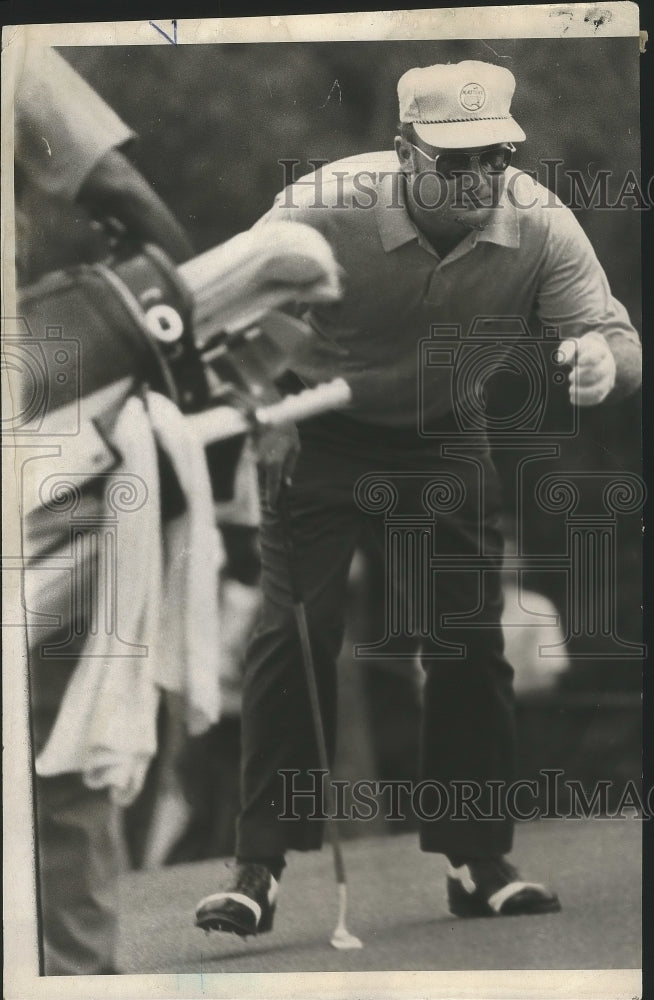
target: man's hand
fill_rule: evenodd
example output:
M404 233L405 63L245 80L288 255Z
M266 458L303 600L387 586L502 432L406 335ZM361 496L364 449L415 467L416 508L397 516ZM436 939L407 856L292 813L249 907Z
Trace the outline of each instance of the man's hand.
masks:
M613 389L616 379L616 363L612 352L604 336L597 332L591 332L578 339L563 340L557 351L556 360L559 364L571 365L569 393L572 405L585 406L593 406L602 402Z
M293 472L300 448L299 435L295 424L290 423L276 426L270 426L260 429L255 439L259 462L264 474L264 502L271 510L276 508L282 481L288 482Z

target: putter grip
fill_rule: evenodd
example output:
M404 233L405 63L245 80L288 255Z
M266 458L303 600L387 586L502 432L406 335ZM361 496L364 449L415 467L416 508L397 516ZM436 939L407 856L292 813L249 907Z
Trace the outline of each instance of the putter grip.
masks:
M341 377L332 381L287 397L278 403L259 408L254 414L259 425L270 426L303 420L329 410L341 408L350 401L351 393L348 385ZM248 432L252 426L246 415L231 407L222 406L207 410L187 417L193 431L204 445Z

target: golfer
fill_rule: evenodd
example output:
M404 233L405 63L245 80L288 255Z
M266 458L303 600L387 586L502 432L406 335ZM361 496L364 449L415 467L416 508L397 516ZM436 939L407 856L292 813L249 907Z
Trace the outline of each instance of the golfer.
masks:
M640 385L640 341L623 306L612 297L604 272L574 215L534 179L510 166L513 152L526 135L509 112L516 82L509 70L480 61L410 69L398 82L400 123L394 151L341 160L285 188L259 226L276 219L301 221L317 228L329 240L343 273L344 296L338 304L312 306L306 316L313 332L293 361L299 387L341 375L353 391L349 408L279 432L263 459L263 609L247 658L242 714L242 806L237 829L237 869L232 887L204 898L196 910L197 926L250 935L271 929L286 851L320 849L324 829L310 798L295 797L296 820L284 818L285 771L298 771L296 787L312 788L311 770L320 768L290 584L299 587L306 610L328 749L333 755L336 724L336 661L343 638L347 575L361 530L372 530L383 545L384 519L365 498L365 484L376 476L394 505L394 515L420 511L426 485L434 484L437 554L458 557L461 566L433 573L427 594L435 625L421 643L421 662L425 671L420 780L447 791L464 781L477 790L474 809L462 817L424 798L419 847L448 857L447 891L451 913L462 916L541 914L561 908L555 892L540 884L527 882L510 862L513 828L510 815L492 810L492 792L509 786L514 776L513 670L504 657L502 631L500 493L487 441L462 436L460 423L477 391L474 379L452 377L457 344L482 318L537 317L542 329L553 330L573 406L595 406L624 397ZM420 345L434 327L449 328L450 342L431 365L421 363ZM484 556L484 572L464 562ZM286 529L293 535L290 567Z

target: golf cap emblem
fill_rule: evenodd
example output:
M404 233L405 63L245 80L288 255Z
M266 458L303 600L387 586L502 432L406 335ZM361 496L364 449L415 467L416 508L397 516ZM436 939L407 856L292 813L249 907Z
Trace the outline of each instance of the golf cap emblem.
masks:
M471 111L477 111L482 108L486 100L486 93L483 87L477 83L472 82L467 84L461 89L459 97L460 102L464 109Z

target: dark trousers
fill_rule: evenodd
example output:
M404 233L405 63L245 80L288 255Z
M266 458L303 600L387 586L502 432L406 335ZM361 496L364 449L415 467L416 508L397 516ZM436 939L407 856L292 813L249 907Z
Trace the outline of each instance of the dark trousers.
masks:
M329 754L333 757L336 728L336 659L343 641L347 577L361 530L370 529L384 548L388 581L387 619L393 655L397 656L403 638L393 626L402 607L407 654L419 647L425 679L419 774L425 790L419 803L421 849L472 858L509 852L513 829L507 818L476 818L475 810L461 809L461 783L470 782L478 816L491 813L488 782L511 782L514 769L513 672L503 655L500 573L503 541L499 528L499 487L487 447L458 449L460 456L445 455L439 439L419 437L415 432L367 426L341 414L329 414L301 425L302 448L287 500L294 550L294 572L305 602ZM279 514L264 508L261 534L263 606L259 624L248 651L243 694L242 737L242 807L237 830L237 856L242 859L282 855L287 849L309 850L321 847L324 823L309 817L314 805L297 800L298 820L278 818L285 808L283 770L298 770L295 787L312 787L313 778L305 772L320 768L289 584L289 566ZM416 550L407 545L399 562L393 549L402 531L425 528L430 534L430 572L419 574ZM425 604L432 626L425 630ZM443 421L443 435L452 428Z

